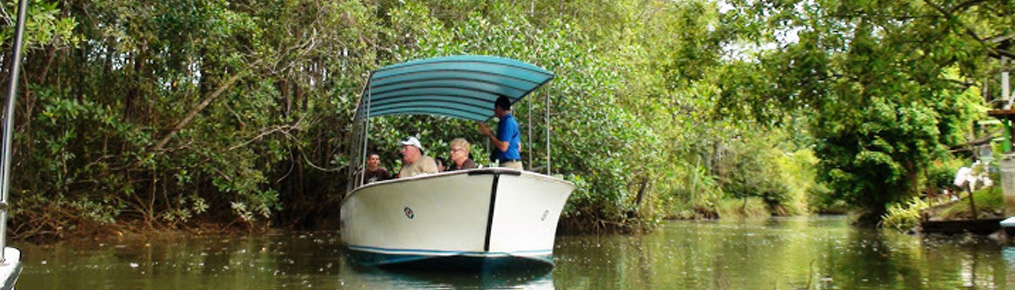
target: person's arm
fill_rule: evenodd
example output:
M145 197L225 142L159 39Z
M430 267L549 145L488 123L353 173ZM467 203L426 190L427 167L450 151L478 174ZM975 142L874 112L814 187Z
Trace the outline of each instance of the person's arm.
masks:
M480 132L488 137L495 148L501 152L506 152L510 144L510 143L501 140L496 137L484 123L480 123L479 128Z

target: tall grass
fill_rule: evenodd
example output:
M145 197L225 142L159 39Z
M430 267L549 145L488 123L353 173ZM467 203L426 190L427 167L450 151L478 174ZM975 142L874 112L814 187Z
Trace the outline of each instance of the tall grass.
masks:
M918 197L913 197L907 202L892 204L887 208L887 212L882 218L881 226L887 228L892 228L901 231L905 231L913 228L919 226L921 219L921 214L923 210L929 207L929 204Z

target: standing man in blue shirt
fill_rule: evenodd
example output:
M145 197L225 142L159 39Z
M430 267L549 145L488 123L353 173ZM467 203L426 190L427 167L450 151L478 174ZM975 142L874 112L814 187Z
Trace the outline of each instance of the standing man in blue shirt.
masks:
M479 129L482 134L488 136L495 149L493 153L495 158L499 161L499 166L520 170L524 170L521 161L520 151L521 147L519 126L511 114L511 104L510 99L505 96L501 96L495 102L494 110L495 116L499 118L499 122L496 136L492 134L489 128L484 124L480 122Z

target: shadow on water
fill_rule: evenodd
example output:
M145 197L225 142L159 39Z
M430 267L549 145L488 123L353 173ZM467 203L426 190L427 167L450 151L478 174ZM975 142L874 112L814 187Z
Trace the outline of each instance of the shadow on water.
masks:
M438 271L418 269L388 267L382 268L353 265L351 274L358 276L371 276L378 280L386 280L389 286L398 286L408 288L435 289L553 289L552 269L545 267L541 269L502 269L494 271L471 272L453 271Z
M553 289L552 267L542 263L528 264L512 268L499 268L492 270L469 270L475 268L461 269L448 269L449 261L438 261L437 264L424 262L418 263L401 264L392 266L366 266L357 262L348 249L343 247L343 265L347 267L341 271L343 276L364 278L368 280L377 281L394 288L449 289Z

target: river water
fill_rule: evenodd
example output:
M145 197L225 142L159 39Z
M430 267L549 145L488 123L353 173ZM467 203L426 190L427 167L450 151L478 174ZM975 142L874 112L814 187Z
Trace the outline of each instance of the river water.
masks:
M554 255L557 266L550 271L495 273L482 274L391 271L360 267L349 262L343 255L339 236L335 233L288 233L260 236L182 238L63 244L41 246L13 243L23 251L24 268L17 289L433 289L848 289L1015 289L1015 247L993 240L965 236L925 237L851 227L843 217L802 217L756 221L669 221L654 233L640 235L558 236Z

